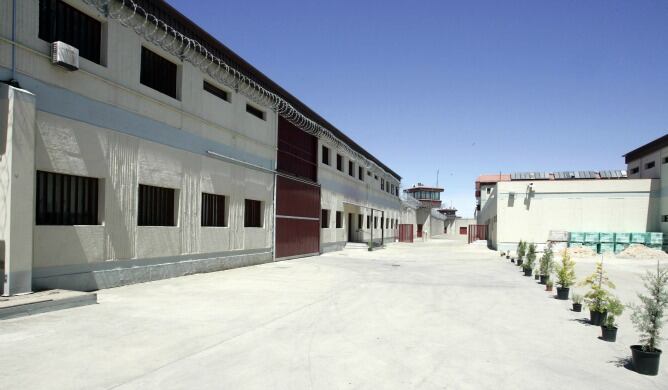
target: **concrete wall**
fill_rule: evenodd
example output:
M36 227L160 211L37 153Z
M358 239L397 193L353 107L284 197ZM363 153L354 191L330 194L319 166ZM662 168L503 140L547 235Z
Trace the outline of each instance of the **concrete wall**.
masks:
M662 149L642 157L642 158L631 161L627 164L627 171L630 179L631 178L660 179L659 219L660 229L664 234L668 234L668 183L662 179L668 178L668 163L664 162L668 157L668 147ZM648 169L646 164L654 162L654 167ZM638 168L638 173L632 173L633 168Z
M476 224L476 220L472 218L458 218L454 219L446 219L445 224L447 231L443 236L450 239L455 239L468 240L468 234L460 234L460 227L466 227L468 233L468 226L472 224Z
M497 212L495 216L492 208L477 220L497 220L495 237L492 241L499 250L513 248L520 239L538 243L545 243L550 230L583 231L635 232L654 231L659 229L658 212L660 188L658 180L644 179L635 180L581 180L559 181L534 181L532 191L528 191L528 181L501 182L497 184Z

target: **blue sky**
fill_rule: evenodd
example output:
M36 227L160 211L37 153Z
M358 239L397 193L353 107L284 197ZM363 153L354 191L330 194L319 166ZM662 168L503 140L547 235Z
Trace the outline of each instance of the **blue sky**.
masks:
M439 184L445 187L444 202L458 207L462 216L472 216L474 205L474 180L481 173L529 171L625 169L622 154L668 132L668 0L611 1L405 1L258 1L168 0L175 7L359 143L402 176L405 187L419 181L435 185L437 168L440 172Z

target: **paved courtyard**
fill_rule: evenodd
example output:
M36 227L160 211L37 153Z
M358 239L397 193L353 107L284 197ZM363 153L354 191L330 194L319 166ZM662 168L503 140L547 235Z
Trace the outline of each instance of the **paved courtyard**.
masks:
M99 304L15 319L0 321L0 389L191 389L196 388L255 389L668 389L668 356L664 356L659 377L641 376L623 366L637 337L626 312L621 319L617 343L599 341L600 330L583 322L587 314L570 312L570 302L557 300L495 252L456 241L434 240L425 243L393 244L380 251L349 250L325 255L215 273L197 275L100 291ZM641 288L640 274L656 263L643 260L607 260L608 271L618 286L618 295L626 302L635 300L635 292ZM594 269L594 259L578 260L578 279Z

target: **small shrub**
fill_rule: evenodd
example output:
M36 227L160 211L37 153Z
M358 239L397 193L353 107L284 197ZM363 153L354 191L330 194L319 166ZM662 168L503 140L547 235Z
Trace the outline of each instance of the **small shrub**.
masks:
M603 325L609 328L613 327L617 327L615 319L622 314L624 307L620 300L615 297L610 295L607 301L606 308L607 316L605 320Z
M536 257L536 247L534 243L530 243L528 246L528 251L526 255L526 267L523 268L529 269L533 268L535 263Z
M518 244L517 251L517 255L520 260L526 255L526 242L520 240Z
M597 264L595 271L580 284L591 288L585 295L585 300L590 310L602 313L605 312L609 297L609 293L607 288L614 289L615 285L610 280L603 268L603 264L600 260Z
M554 267L553 252L550 244L545 249L542 257L541 257L539 266L540 268L540 274L548 277L553 273Z
M552 280L548 280L546 283L546 286L549 288L553 287L554 283Z
M640 335L640 341L644 351L653 352L657 350L661 340L660 330L664 324L663 319L666 309L668 309L668 268L661 268L657 260L657 267L656 272L647 272L643 279L648 295L638 294L641 304L632 306L633 312L631 317L636 329Z
M579 294L574 294L573 293L572 298L573 303L580 304L583 302L583 296Z
M562 256L561 265L557 265L556 269L557 279L557 284L563 288L568 288L572 286L575 282L576 278L575 269L575 262L571 258L567 251L563 251Z

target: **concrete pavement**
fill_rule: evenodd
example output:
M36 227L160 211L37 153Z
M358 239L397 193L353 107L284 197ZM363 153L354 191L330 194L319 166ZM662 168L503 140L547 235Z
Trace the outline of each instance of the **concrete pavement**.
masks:
M587 389L668 389L668 356L664 356L659 377L644 377L622 366L630 353L628 346L637 340L626 312L621 319L617 343L599 341L600 329L583 323L587 313L570 312L570 302L557 301L531 278L521 277L520 269L491 251L456 241L432 240L424 243L394 244L381 251L348 250L320 256L98 291L99 304L0 322L0 389L148 389L218 388L231 389L523 389L552 388ZM641 260L605 261L622 299L627 303L641 287L640 274L654 263ZM594 268L594 259L578 260L578 279Z

